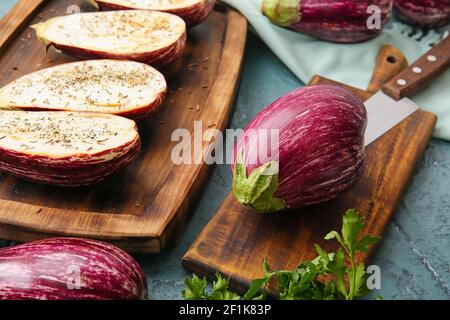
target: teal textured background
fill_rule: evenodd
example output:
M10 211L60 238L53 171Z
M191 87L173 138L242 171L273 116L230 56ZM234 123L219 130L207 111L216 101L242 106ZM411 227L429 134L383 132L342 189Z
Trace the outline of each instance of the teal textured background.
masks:
M417 168L406 193L375 254L373 264L380 266L382 274L382 289L374 293L380 294L386 299L450 299L450 143L438 140L432 140ZM214 166L212 173L186 231L177 245L160 255L150 255L137 257L148 277L151 299L180 299L183 280L188 274L181 266L181 258L197 235L214 213L231 187L231 176L229 167L222 165ZM289 90L303 85L258 38L249 33L245 61L238 95L233 115L229 127L234 128L243 128L259 110ZM4 15L16 2L16 0L0 0L0 16Z

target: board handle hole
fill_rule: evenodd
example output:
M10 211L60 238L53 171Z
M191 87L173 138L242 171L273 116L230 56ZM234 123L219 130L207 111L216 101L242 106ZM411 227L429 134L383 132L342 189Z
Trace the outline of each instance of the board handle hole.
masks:
M387 61L392 64L396 63L397 61L395 57L391 55L390 55L387 57Z

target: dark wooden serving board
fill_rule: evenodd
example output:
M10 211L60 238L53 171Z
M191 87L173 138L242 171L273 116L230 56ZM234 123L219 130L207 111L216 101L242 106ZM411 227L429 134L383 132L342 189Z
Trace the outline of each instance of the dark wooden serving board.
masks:
M230 287L239 292L245 291L251 280L262 276L262 259L266 258L271 267L278 270L293 269L302 261L313 258L317 255L313 244L318 243L329 251L336 250L338 246L332 241L326 241L322 238L331 230L340 230L343 213L350 208L357 208L367 221L365 231L373 235L381 235L400 201L416 164L424 151L433 131L436 121L434 114L419 110L410 116L373 143L368 146L366 172L361 181L351 190L329 202L302 210L271 214L260 214L245 209L238 204L230 193L215 214L184 256L183 265L189 270L213 280L215 271L230 277ZM376 70L369 89L373 92L407 65L406 60L395 68ZM316 76L311 80L310 85L329 83L343 86L351 90L364 100L368 99L373 93L344 85L322 77ZM381 51L379 59L393 58L390 53ZM401 53L390 47L394 56L401 60Z
M203 163L195 165L174 165L171 159L171 151L176 142L170 141L173 129L184 128L192 132L194 127L194 121L202 121L204 126L221 130L226 127L239 77L246 42L247 22L240 14L219 4L206 22L188 31L188 46L182 58L162 71L166 76L169 86L169 93L161 112L153 118L138 125L143 142L143 151L137 161L99 185L82 188L64 188L38 185L0 173L0 239L27 241L54 236L72 236L102 239L116 244L129 251L156 253L180 236L187 222L191 206L207 173L207 166ZM45 47L39 43L30 25L67 12L79 6L84 11L89 9L83 0L22 0L0 22L0 85L4 85L20 76L36 70L74 60L53 50L46 53ZM204 153L209 142L204 142Z

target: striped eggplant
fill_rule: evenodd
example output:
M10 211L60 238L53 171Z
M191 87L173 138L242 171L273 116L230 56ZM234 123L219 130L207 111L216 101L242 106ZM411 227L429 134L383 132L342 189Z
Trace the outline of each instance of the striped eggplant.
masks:
M409 23L423 27L431 28L441 26L450 23L450 0L395 0L394 4L396 12L401 19Z
M320 39L334 42L347 43L351 43L363 41L374 37L379 34L391 15L392 9L392 0L374 0L370 1L366 0L263 0L262 11L273 23L284 27L288 27L296 31L314 36ZM374 27L370 24L371 18L375 14L379 14L380 25Z
M146 278L138 263L130 256L120 249L112 245L93 240L70 238L53 238L29 243L13 247L0 249L0 299L19 300L100 300L123 299L144 299L148 297Z
M278 99L258 114L249 124L235 146L233 160L233 193L239 203L260 212L271 212L286 209L300 208L332 199L355 184L363 174L365 159L364 136L367 120L367 115L364 105L359 98L349 91L335 86L327 85L319 85L295 90Z

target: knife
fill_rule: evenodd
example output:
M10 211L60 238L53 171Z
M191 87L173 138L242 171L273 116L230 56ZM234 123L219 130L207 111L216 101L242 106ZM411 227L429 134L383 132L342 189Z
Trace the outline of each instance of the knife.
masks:
M416 103L407 97L417 93L431 83L431 81L445 71L450 65L450 37L447 36L415 62L409 66L385 84L381 89L365 102L365 106L367 111L368 123L365 135L365 145L367 146L399 123L407 117L419 109Z

